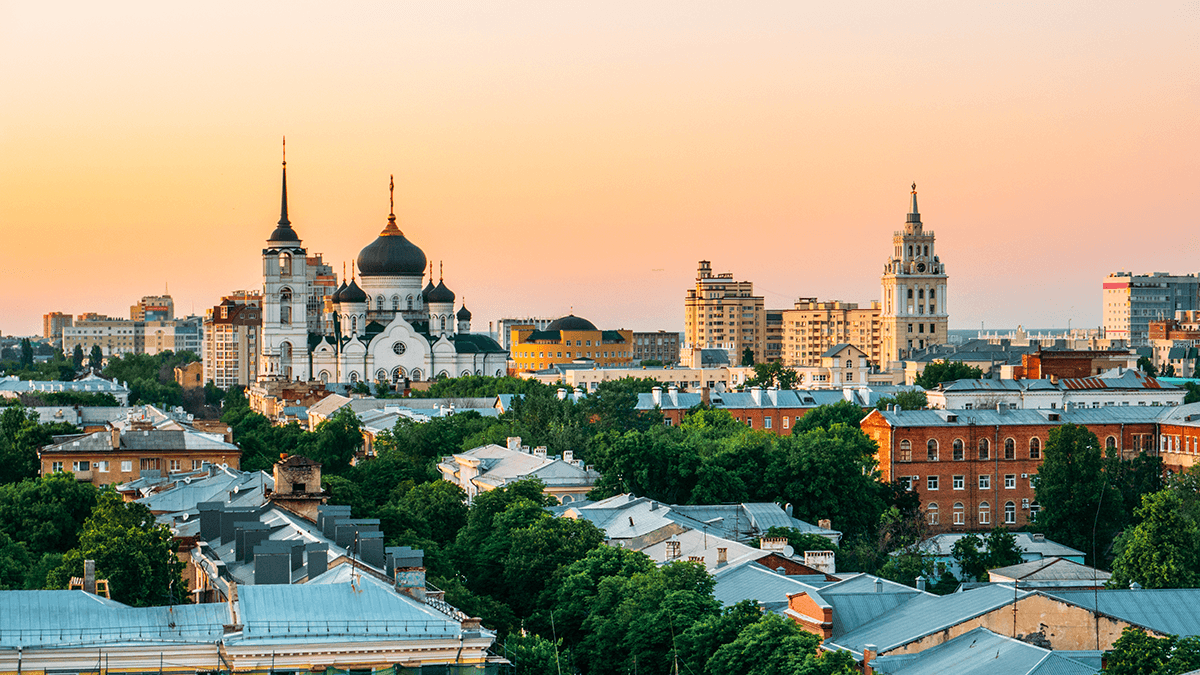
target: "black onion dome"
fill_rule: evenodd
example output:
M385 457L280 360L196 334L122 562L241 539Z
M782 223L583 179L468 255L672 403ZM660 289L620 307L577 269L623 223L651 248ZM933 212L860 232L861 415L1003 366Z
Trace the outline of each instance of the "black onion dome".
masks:
M365 303L368 299L366 294L357 284L353 279L348 286L341 292L339 301L343 303Z
M298 243L301 241L293 228L289 224L285 225L281 224L275 228L268 240L269 243Z
M374 242L362 249L357 260L359 273L363 276L423 276L427 260L423 251L407 239L396 225L393 215L387 225Z
M346 283L343 281L340 286L336 289L332 295L331 301L336 304L341 302L341 297L347 287Z
M589 331L593 331L598 330L595 325L586 319L571 314L553 321L545 327L545 331L558 331L567 330L580 331L584 330Z
M471 312L464 306L459 309L456 316L460 320L470 320L472 316Z
M428 296L435 288L431 280L430 280L424 288L421 293L421 297L428 303Z
M451 290L447 288L443 281L440 280L438 285L427 294L426 299L427 303L454 303L456 295Z

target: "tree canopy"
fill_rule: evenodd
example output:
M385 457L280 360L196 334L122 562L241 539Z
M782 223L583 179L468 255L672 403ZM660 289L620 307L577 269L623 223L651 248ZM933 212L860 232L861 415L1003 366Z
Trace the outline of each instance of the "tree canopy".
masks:
M1151 637L1141 630L1131 626L1125 628L1120 636L1113 644L1113 648L1105 653L1103 675L1179 675L1200 668L1200 637L1190 637L1180 638L1174 635L1163 638Z
M968 365L960 361L939 360L927 364L920 375L915 379L915 384L926 390L936 388L940 383L964 379L981 379L983 374L980 368Z

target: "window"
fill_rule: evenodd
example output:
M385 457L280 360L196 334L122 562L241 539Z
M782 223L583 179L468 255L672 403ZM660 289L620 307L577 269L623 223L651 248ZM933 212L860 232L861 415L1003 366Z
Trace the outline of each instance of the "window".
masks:
M193 471L202 469L203 460L193 459L191 462L191 467Z
M910 476L898 476L897 479L906 491L912 491L912 481Z
M1029 450L1029 457L1032 459L1040 459L1040 454L1041 448L1040 439L1036 437L1030 439Z
M87 461L75 461L72 466L73 466L72 470L76 472L84 472L90 470L90 463Z
M981 490L990 490L990 475L979 475L978 478L978 488Z
M1030 507L1031 514L1035 514L1040 511L1040 505L1035 501L1030 504L1029 509Z
M749 428L753 428L753 422L752 418L748 417L746 419L746 423Z
M930 503L927 507L928 521L929 525L935 525L939 524L938 504L934 503Z
M990 524L991 520L990 510L990 506L988 502L984 501L979 504L978 521L981 524Z
M121 462L121 472L132 472L132 460L125 460Z
M1009 501L1005 503L1004 510L1004 522L1007 524L1016 524L1016 507L1014 502Z
M900 444L899 461L904 462L912 462L912 457L911 442L908 440L902 440Z
M1115 436L1108 436L1106 440L1106 450L1115 450L1117 447L1117 442Z
M952 488L955 490L961 490L965 489L965 476L961 475L955 475L952 479Z
M990 458L990 444L987 438L983 438L979 440L978 449L978 458L981 460L986 460Z
M766 416L764 419L764 429L772 429L772 417Z
M94 465L99 472L107 473L109 470L109 461L99 461L94 463Z
M55 473L63 471L63 461L54 461L51 465L51 470Z
M1005 489L1016 489L1016 474L1006 474L1004 478L1004 485Z
M1015 441L1011 438L1006 438L1004 445L1004 458L1010 460L1015 458Z
M938 461L938 443L936 439L929 439L927 443L927 461L935 462Z
M170 460L170 471L179 471L181 467L181 461L173 459L174 460Z
M785 429L789 429L790 417L786 416L782 417L783 428Z
M964 445L962 439L955 439L952 444L953 452L953 459L956 461L962 461L964 458Z
M956 525L965 525L965 510L963 504L960 502L956 502L953 507L953 523Z
M939 488L939 476L927 476L927 490L932 491L937 491Z

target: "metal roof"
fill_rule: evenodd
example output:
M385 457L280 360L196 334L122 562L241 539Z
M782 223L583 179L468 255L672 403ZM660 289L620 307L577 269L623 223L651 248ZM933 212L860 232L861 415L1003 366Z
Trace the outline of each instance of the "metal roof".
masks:
M1161 633L1188 636L1200 635L1200 589L1121 589L1044 591L1043 594L1061 599L1076 605L1138 625Z
M951 673L960 675L1093 675L1095 670L1087 665L1038 646L1000 635L981 627L972 630L944 643L925 650L915 655L882 656L873 661L874 672L884 675L943 675Z
M221 638L224 624L230 623L227 604L178 605L169 607L135 608L79 590L0 591L0 648L43 646L113 645L130 642L147 643L189 641L214 641Z
M806 583L796 578L777 573L753 560L717 569L713 574L715 582L714 597L725 606L731 606L743 600L754 600L770 611L780 613L788 607L788 594L816 591L818 586Z
M1111 573L1058 557L1047 557L1041 559L989 570L992 580L1001 577L1018 580L1023 586L1028 582L1073 581L1096 581L1102 585L1111 577Z
M961 410L932 410L872 411L868 416L878 414L893 427L925 427L940 426L944 427L1036 425L1075 424L1108 424L1155 423L1167 408L1160 406L1106 406L1098 408L1036 409L999 410L987 409Z
M1012 532L1018 547L1026 553L1037 554L1041 557L1046 558L1054 556L1059 557L1083 557L1085 553L1053 541L1027 532ZM957 541L967 535L963 533L943 533L927 538L921 545L922 549L935 556L950 556L954 545Z

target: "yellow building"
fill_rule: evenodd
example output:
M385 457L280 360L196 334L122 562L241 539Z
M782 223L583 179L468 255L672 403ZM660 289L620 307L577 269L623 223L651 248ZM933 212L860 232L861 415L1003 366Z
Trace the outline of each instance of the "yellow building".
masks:
M791 310L783 310L782 360L785 365L796 367L819 366L824 353L836 345L850 344L862 351L873 364L881 366L881 314L879 302L872 302L870 308L859 308L858 304L838 301L819 301L815 298L800 298Z
M753 351L755 362L765 361L766 317L763 297L754 295L752 281L734 281L732 273L723 273L713 276L710 261L702 260L699 264L695 288L687 291L685 302L685 314L684 349L723 349L728 352L731 364L741 363L743 351L748 347Z
M520 374L544 369L557 364L572 363L579 359L589 359L601 366L631 365L633 356L633 330L601 330L589 321L572 314L549 323L544 330L537 330L531 325L510 327L511 356L514 372Z
M917 204L917 194L915 183L911 195L911 207L903 230L894 232L892 254L887 262L881 279L882 293L882 349L880 366L885 367L910 355L913 351L948 342L947 276L944 267L936 253L934 232L924 232Z

